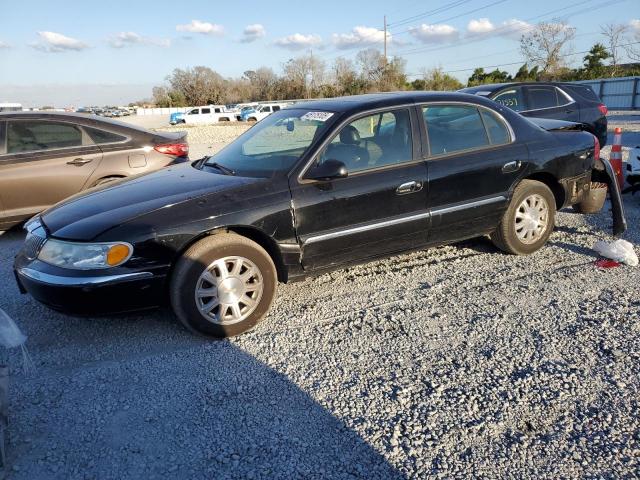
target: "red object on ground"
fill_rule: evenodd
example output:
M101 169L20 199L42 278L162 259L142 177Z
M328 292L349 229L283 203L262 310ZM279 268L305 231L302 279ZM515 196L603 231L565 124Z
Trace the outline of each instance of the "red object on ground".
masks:
M611 148L610 157L610 162L616 175L620 189L622 189L624 184L624 180L622 160L622 148L621 141L622 129L618 127L614 131L614 140Z
M605 259L600 259L595 261L595 265L600 268L607 269L619 267L621 265L620 263L613 260Z

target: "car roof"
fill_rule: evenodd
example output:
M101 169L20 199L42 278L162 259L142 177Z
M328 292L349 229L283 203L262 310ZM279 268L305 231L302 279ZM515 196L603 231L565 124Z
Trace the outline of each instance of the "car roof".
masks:
M102 124L105 128L119 130L132 130L153 135L154 133L141 127L128 123L112 119L91 114L70 112L36 111L29 111L25 112L0 112L0 121L7 120L54 120L72 122L80 125L95 126Z
M502 83L484 84L471 87L467 87L459 90L459 92L476 94L479 92L488 92L493 93L501 89L510 87L515 86L562 86L571 85L566 82L505 82L507 83Z
M483 103L477 96L470 95L466 93L452 92L418 91L411 91L407 92L394 92L378 93L340 97L301 102L294 105L290 108L301 109L313 109L330 111L335 112L352 112L417 103L440 101L457 101L477 103Z

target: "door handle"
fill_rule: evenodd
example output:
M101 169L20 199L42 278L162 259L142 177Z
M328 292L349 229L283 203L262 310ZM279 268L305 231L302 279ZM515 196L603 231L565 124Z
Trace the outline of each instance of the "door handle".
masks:
M414 193L419 191L423 188L423 183L418 181L413 181L402 184L396 190L396 194L400 195L405 194Z
M66 163L69 165L81 166L91 162L92 160L93 159L77 158L73 160Z
M503 173L507 173L514 172L520 169L522 161L513 161L507 163L503 165L502 170Z

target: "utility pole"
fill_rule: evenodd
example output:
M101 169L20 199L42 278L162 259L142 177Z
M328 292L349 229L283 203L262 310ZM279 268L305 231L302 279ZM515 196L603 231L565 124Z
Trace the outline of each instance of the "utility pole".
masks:
M384 63L386 67L387 61L387 18L385 14L384 19Z

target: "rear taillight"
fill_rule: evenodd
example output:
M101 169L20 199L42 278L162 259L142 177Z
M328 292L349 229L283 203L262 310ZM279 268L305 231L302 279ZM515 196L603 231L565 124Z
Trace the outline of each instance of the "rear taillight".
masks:
M601 104L598 105L599 112L600 111L603 115L607 115L608 111L606 105L601 103Z
M180 157L184 157L188 156L189 151L189 147L187 143L174 143L172 144L162 144L154 146L154 150L160 153Z
M594 157L596 161L600 159L600 144L598 139L595 135L593 136L594 140Z

